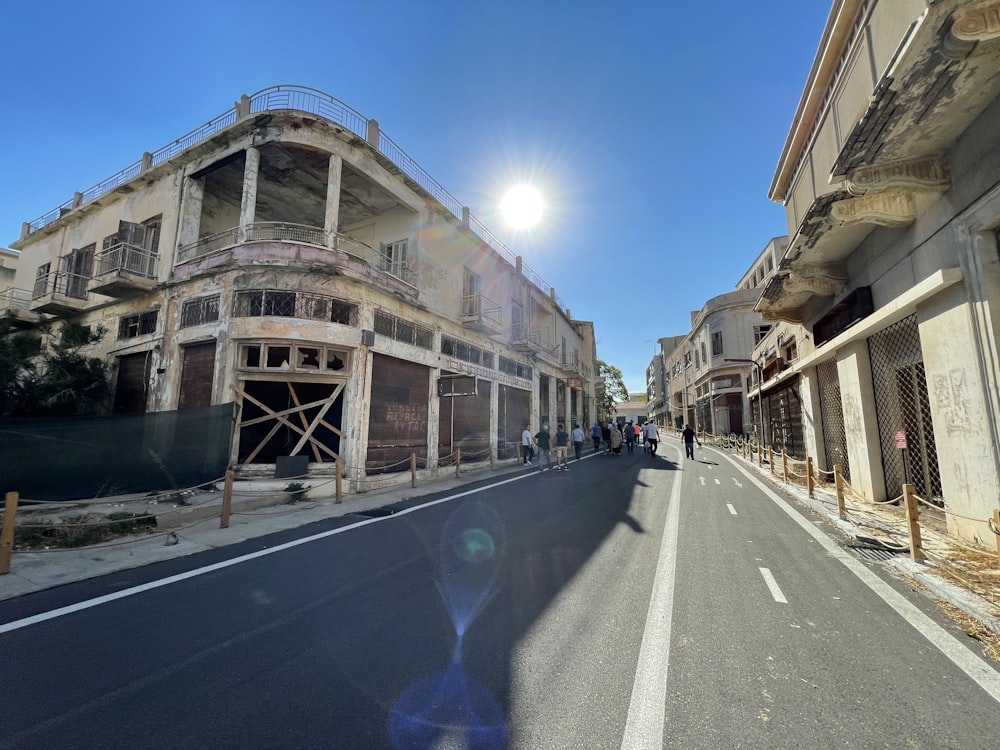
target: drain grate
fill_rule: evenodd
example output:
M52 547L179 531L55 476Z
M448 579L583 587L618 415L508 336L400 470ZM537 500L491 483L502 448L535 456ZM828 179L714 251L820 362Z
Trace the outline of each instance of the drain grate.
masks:
M883 549L879 549L865 546L858 546L848 545L848 548L851 549L862 558L878 562L883 562L889 560L899 553Z

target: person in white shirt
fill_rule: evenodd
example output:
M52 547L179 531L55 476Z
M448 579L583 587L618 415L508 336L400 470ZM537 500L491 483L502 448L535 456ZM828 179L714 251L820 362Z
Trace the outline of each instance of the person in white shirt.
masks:
M650 453L655 456L658 444L658 430L656 424L652 422L648 422L643 428L643 433L644 441L649 447Z
M581 459L582 448L584 440L584 434L582 429L579 424L576 424L571 433L571 437L573 444L575 455L577 462Z
M530 428L530 423L526 423L522 432L521 439L523 458L523 465L530 465L534 455L533 444L533 437Z

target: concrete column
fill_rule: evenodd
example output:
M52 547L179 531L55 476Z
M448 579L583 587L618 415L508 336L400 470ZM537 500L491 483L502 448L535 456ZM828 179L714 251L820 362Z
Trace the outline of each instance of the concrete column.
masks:
M369 119L367 125L366 140L373 148L378 149L379 138L380 130L378 122L374 119Z
M495 458L498 454L498 446L499 442L498 438L499 418L499 384L496 382L491 382L490 387L490 402L489 411L490 415L489 420L490 428L489 439L491 455Z
M800 395L802 403L802 410L805 448L808 455L813 457L818 467L825 471L832 471L833 467L826 465L825 442L821 413L821 405L817 372L816 367L810 367L802 370L800 382Z
M973 317L963 285L954 285L918 307L917 313L939 469L946 506L958 514L980 519L990 518L996 506L1000 472L994 443L995 426L990 423L989 395L983 376L984 353L979 350L974 332ZM949 530L961 537L992 544L994 537L985 524L948 515Z
M246 242L248 235L248 231L254 222L257 196L260 155L259 150L253 147L247 147L246 153L239 228L237 239L238 243Z
M197 242L200 232L200 225L204 195L204 184L201 179L185 177L183 183L183 190L181 198L180 219L177 242L179 248Z
M345 465L352 469L348 474L349 484L363 478L363 469L366 464L370 416L371 388L373 369L373 357L369 347L360 344L357 350L356 366L352 369L352 378L353 388L349 387L345 389L346 395L352 390L357 396L344 404L348 405L355 404L360 408L349 410L353 413L349 420L349 429L345 431L346 452L342 446L341 452ZM353 488L356 492L360 485L354 483Z
M437 393L437 382L442 373L441 368L430 368L429 373L430 379L428 397L427 458L427 466L437 466L439 458L439 443L440 427L441 399Z
M548 393L544 396L548 399L549 429L553 435L558 419L558 406L556 398L557 378L550 375Z
M886 499L885 480L875 405L876 400L867 341L861 340L849 344L837 352L837 366L840 383L846 438L851 475L850 484L856 493L869 500L878 501Z
M339 155L333 154L329 158L328 181L326 199L324 228L326 233L327 246L333 249L336 245L336 234L338 230L339 216L339 209L342 174L342 160Z

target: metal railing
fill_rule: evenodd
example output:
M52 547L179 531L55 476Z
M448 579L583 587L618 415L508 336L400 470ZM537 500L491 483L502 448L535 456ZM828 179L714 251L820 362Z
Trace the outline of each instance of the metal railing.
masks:
M278 85L261 90L249 97L249 111L254 114L274 110L293 110L313 113L342 126L366 140L369 120L352 108L329 95L311 88L297 85ZM462 219L463 205L433 178L389 137L379 130L377 150L423 188L457 217ZM237 122L236 109L230 109L152 153L147 164L154 167ZM82 203L86 203L114 189L137 176L143 169L143 160L139 160L82 193ZM469 228L504 259L515 265L517 256L476 218L469 216ZM28 232L35 232L81 204L71 199L30 223ZM560 309L567 311L565 304L536 272L522 262L521 271L525 278L553 300ZM409 268L400 268L400 279L412 284L412 273ZM210 239L203 238L188 248ZM179 262L194 256L178 257ZM219 239L223 233L217 233L213 238Z
M155 279L158 255L144 248L126 243L118 243L102 251L95 257L96 267L96 278L114 273L125 273L150 279Z
M48 294L70 298L86 300L88 295L87 286L92 277L86 275L61 271L55 271L36 278L31 299L36 300Z
M512 324L511 331L511 343L522 343L531 344L540 349L542 348L540 329L532 327L526 323Z
M234 227L206 236L193 243L181 246L178 252L178 263L224 251L241 244L259 242L292 242L343 253L359 259L368 264L415 287L417 283L417 275L405 262L392 260L361 241L339 233L330 233L320 227L282 222L258 222L244 228L245 241L240 239L241 227Z
M462 299L462 318L474 318L489 321L498 328L502 326L502 307L483 295L465 295Z
M32 291L10 287L4 290L0 291L0 311L28 311L32 298Z

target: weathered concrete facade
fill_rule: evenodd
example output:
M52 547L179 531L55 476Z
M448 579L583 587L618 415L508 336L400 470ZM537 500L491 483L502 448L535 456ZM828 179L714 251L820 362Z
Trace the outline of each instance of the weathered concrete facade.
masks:
M323 93L284 85L241 98L235 108L23 228L14 288L29 294L34 314L69 318L110 331L95 353L117 363L115 411L161 411L237 401L241 405L232 448L232 462L246 471L267 472L279 456L308 455L310 472L325 473L339 457L355 477L395 470L415 452L421 467L435 467L461 447L464 460L512 459L524 423L544 417L567 422L593 419L596 346L592 323L574 320L555 292L369 121Z
M785 204L791 236L787 252L756 307L768 319L784 322L785 336L797 340L794 360L783 357L776 327L756 351L785 380L798 379L806 447L822 463L846 463L853 489L874 501L900 495L903 480L916 484L918 495L947 509L951 531L967 538L993 541L985 521L997 506L1000 475L1000 261L997 232L1000 215L1000 3L908 0L839 0L833 8L773 180L770 197Z

